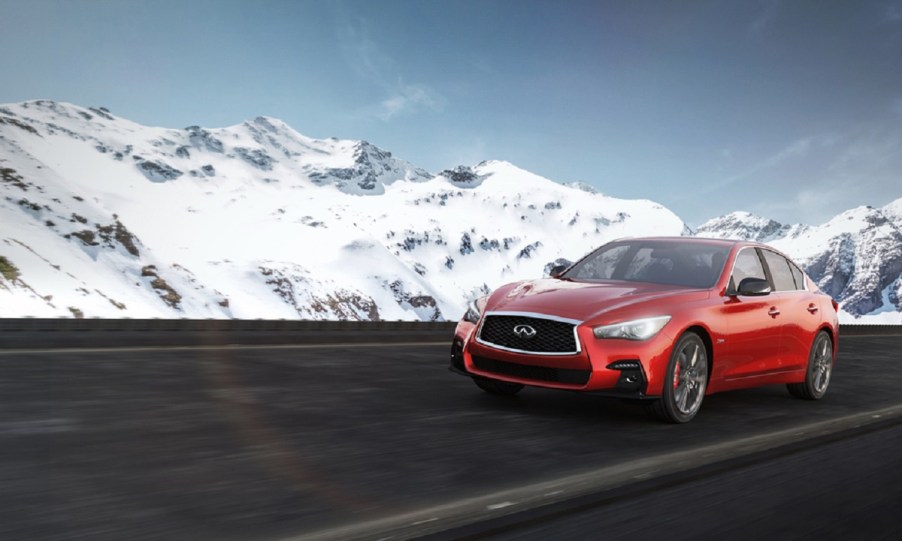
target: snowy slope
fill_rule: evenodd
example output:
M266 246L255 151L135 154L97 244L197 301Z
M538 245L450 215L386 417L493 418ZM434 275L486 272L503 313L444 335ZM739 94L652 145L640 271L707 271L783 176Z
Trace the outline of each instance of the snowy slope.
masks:
M44 100L0 106L0 258L0 316L171 317L435 320L459 318L468 299L511 280L541 276L546 263L560 257L574 259L610 239L630 235L678 235L688 231L684 223L668 209L648 200L624 200L606 196L580 185L563 186L503 162L489 162L430 174L364 141L306 138L275 118L260 117L232 127L170 129L142 126L103 110Z
M789 255L803 267L821 289L840 301L842 323L902 323L902 198L882 208L860 207L849 210L818 226L784 225L749 214L738 212L714 219L702 225L696 233L700 236L764 241Z

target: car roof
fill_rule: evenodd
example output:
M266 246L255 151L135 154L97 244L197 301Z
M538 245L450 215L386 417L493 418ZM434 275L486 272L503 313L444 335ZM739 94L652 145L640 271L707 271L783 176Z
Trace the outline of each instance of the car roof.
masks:
M731 246L738 245L763 246L756 242L728 239L699 237L681 236L651 236L649 237L625 237L616 239L614 242L635 240L661 242L674 242L718 245Z

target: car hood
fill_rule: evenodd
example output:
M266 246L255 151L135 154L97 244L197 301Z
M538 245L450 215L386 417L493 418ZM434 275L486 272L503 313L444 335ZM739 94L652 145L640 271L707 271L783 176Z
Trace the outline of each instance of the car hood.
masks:
M513 283L502 287L492 294L486 305L486 311L532 312L582 321L593 321L618 310L639 304L678 297L685 302L707 298L709 294L708 290L691 289L667 285L633 282L614 281L606 282L578 282L556 279L542 279Z

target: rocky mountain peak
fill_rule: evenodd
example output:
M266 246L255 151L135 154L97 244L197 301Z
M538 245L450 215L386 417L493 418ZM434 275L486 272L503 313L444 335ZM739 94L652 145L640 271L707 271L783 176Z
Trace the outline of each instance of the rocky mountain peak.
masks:
M782 224L774 220L764 218L745 211L736 211L708 221L700 226L696 231L697 236L764 242L783 236L792 226Z
M763 242L771 245L789 255L805 269L820 289L840 301L842 310L854 317L868 316L883 321L902 311L902 234L898 210L902 205L902 200L898 200L882 208L862 206L845 211L819 226L794 225L789 226L745 212L735 212L710 220L698 228L697 235L718 238L730 238Z

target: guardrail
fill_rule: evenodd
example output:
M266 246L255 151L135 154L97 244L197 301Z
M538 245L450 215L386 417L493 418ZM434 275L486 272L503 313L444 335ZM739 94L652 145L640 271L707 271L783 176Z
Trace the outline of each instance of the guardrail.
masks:
M228 332L301 332L324 331L402 331L411 332L434 331L453 331L457 322L383 321L337 321L291 320L185 319L81 319L59 318L0 318L0 332L30 331L35 332L60 331L96 331L101 332L134 331Z
M336 321L302 320L172 319L82 319L60 318L0 318L0 332L29 331L33 332L62 331L87 331L110 332L122 331L227 332L277 332L346 331L400 331L411 332L434 331L453 331L457 322L385 321ZM880 324L842 324L839 333L850 335L875 334L902 334L902 325Z
M377 321L224 320L160 319L88 319L0 318L0 349L176 346L336 344L375 344L441 342L450 343L456 322ZM841 325L840 336L902 335L902 325Z
M455 322L372 321L233 320L151 319L84 319L0 318L0 348L10 349L174 346L275 345L319 344L376 344L442 342L451 343Z
M902 335L902 325L882 324L840 324L840 336L873 335Z

